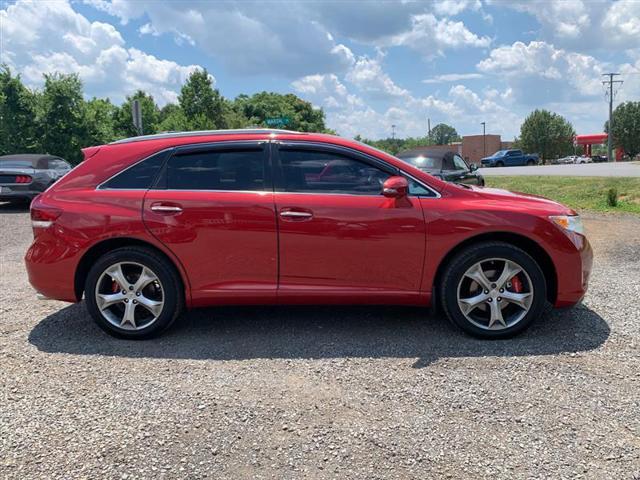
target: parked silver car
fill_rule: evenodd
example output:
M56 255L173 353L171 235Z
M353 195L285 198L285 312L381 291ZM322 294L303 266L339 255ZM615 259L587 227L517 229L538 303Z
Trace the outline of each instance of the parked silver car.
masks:
M72 169L71 165L60 157L43 154L16 154L0 156L0 201L29 201L44 191L52 184Z

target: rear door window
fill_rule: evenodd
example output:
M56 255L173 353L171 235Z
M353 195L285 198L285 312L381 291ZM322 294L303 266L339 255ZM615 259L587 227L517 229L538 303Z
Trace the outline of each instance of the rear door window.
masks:
M247 149L222 150L218 149L180 153L172 156L168 162L166 173L166 184L168 189L183 190L251 191L262 191L266 190L264 153L262 149Z

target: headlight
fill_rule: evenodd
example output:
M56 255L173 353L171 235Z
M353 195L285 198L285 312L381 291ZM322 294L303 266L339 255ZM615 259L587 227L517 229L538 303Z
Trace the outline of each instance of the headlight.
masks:
M577 215L573 216L561 215L559 216L551 216L549 217L552 221L565 230L572 232L577 233L584 236L584 229L583 224L580 217Z

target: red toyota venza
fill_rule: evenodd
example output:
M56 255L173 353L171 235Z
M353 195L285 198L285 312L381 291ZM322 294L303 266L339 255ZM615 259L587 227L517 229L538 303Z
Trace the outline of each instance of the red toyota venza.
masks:
M95 322L110 334L126 338L146 338L164 331L185 308L227 304L357 304L438 305L452 322L473 336L502 339L520 332L541 314L546 301L557 307L573 306L585 295L593 254L575 211L547 199L500 190L446 183L394 157L363 144L335 136L274 130L242 130L162 134L138 137L84 150L85 160L32 202L31 212L34 240L25 257L30 282L42 297L74 302L84 299Z

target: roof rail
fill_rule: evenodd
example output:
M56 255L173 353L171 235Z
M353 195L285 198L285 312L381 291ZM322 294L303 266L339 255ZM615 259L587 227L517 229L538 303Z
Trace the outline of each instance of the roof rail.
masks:
M156 134L138 136L123 139L112 142L109 144L118 144L136 142L151 140L175 138L194 136L230 135L237 134L295 134L304 135L306 132L301 132L279 129L256 128L254 129L237 129L217 130L195 131L173 132L164 132Z

